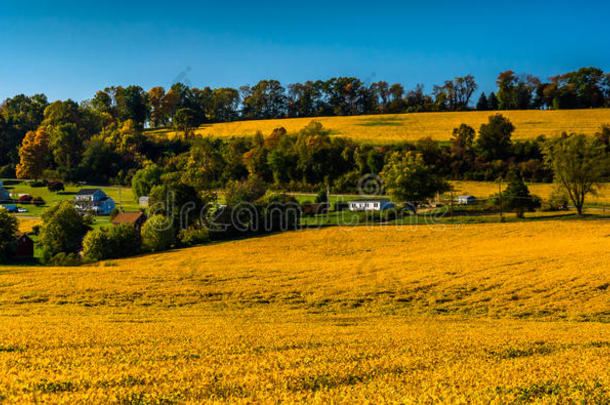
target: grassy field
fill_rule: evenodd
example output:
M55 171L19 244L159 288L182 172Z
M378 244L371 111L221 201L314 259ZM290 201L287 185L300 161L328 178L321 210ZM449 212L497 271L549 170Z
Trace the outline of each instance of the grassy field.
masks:
M331 130L332 134L351 138L358 141L377 144L384 144L405 141L414 141L428 136L436 140L445 141L450 140L453 129L464 123L478 129L481 124L487 122L489 116L495 113L487 111L467 112L421 113L343 117L319 117L315 119ZM513 139L531 139L540 135L553 136L561 134L563 131L593 134L604 124L610 124L610 109L588 109L584 110L563 110L545 111L531 110L501 111L500 113L509 118L516 127ZM246 121L205 125L196 130L196 134L203 136L228 137L235 136L253 136L258 130L268 136L274 128L283 127L289 132L294 133L306 126L313 118ZM172 130L153 130L148 133L154 136L175 136Z
M131 189L122 187L119 195L119 188L115 186L99 186L87 185L83 186L75 185L66 185L64 191L57 193L48 191L47 187L32 187L30 182L13 180L3 179L4 186L16 199L20 195L27 194L36 197L42 197L46 203L42 206L15 204L14 205L28 209L29 213L20 214L17 216L34 217L39 217L43 210L47 208L54 203L65 200L73 200L76 193L83 188L100 188L119 205L119 202L125 211L138 211L139 207L137 202L133 196Z
M610 223L603 221L545 221L524 223L447 226L329 228L286 233L74 268L0 267L0 397L7 402L160 403L238 402L245 403L309 402L322 403L438 402L485 403L494 402L607 403L610 393L610 276L607 270L610 254L607 248Z

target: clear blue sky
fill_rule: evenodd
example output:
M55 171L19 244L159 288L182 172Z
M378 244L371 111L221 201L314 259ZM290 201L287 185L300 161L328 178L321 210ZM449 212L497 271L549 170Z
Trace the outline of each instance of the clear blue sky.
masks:
M506 68L543 77L592 65L610 71L610 37L608 33L609 3L601 1L585 3L554 1L551 5L534 1L513 1L502 4L419 1L373 2L336 2L331 0L298 2L213 1L209 2L105 1L50 1L4 0L0 12L0 99L19 94L46 93L50 100L72 98L78 101L89 98L99 89L112 85L168 86L180 79L195 87L237 86L256 83L261 78L276 78L284 84L311 79L324 79L340 75L354 75L367 82L379 80L403 83L408 89L422 82L429 92L434 84L459 75L474 74L483 91L493 90L496 75Z

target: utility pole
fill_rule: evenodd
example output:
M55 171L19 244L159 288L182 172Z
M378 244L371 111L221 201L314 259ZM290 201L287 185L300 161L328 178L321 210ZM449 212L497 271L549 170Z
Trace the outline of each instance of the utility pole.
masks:
M120 183L119 181L118 187L119 203L119 211L123 212L122 211L122 204L121 187Z
M454 199L453 190L451 190L450 195L450 214L452 218L454 214Z
M500 221L503 222L504 222L503 212L503 208L502 189L502 179L500 176L499 181L499 194L500 216Z

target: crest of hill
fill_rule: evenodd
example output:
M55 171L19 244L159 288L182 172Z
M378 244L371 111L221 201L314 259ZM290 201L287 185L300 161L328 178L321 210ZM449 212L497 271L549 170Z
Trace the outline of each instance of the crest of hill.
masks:
M521 140L533 139L541 135L550 136L560 135L562 132L592 135L604 124L610 124L610 109L582 109L580 110L528 110L490 111L442 112L330 117L316 117L230 122L204 125L195 130L196 135L217 137L252 136L259 131L268 136L275 128L283 127L290 133L295 133L314 120L318 121L331 131L332 135L347 137L360 142L383 144L408 141L415 141L428 136L437 141L448 141L451 137L453 129L464 123L478 130L481 124L487 122L489 116L498 113L507 117L517 127L512 138ZM174 130L158 129L149 131L153 136L176 136Z

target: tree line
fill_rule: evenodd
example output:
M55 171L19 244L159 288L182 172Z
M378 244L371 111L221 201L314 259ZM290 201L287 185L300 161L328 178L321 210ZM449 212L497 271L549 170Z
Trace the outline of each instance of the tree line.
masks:
M476 129L464 124L454 129L448 143L437 142L429 138L383 146L359 144L347 138L332 136L329 130L314 120L299 131L290 134L280 127L268 134L259 133L251 138L238 137L223 139L188 137L167 138L150 136L132 120L105 122L90 110L69 101L57 101L44 108L39 126L28 131L17 151L17 155L0 176L41 180L84 181L96 184L131 184L141 170L158 173L174 181L180 180L200 190L223 189L228 182L257 177L278 189L309 191L329 187L338 192L357 192L358 181L365 174L379 174L393 152L413 152L422 156L423 162L445 178L460 180L493 180L506 173L511 165L517 165L525 179L537 182L552 182L552 173L544 164L542 150L545 137L523 141L512 140L514 125L501 114L491 112L488 122ZM595 136L607 145L610 141L610 128L603 126ZM17 173L10 173L13 163Z
M69 100L50 103L44 93L31 96L19 95L5 100L0 107L0 167L18 164L18 149L28 131L36 131L39 127L64 133L57 142L63 147L75 136L88 139L104 130L110 131L119 129L110 127L130 120L136 129L171 126L183 130L203 124L241 120L393 113L440 111L479 110L594 108L610 106L610 75L599 68L590 67L550 77L546 82L529 74L518 74L510 70L500 73L497 79L497 90L488 94L482 93L475 104L472 99L479 86L472 75L455 78L434 86L431 93L425 93L422 84L408 91L402 84L379 81L368 84L355 77L337 77L329 79L290 84L286 87L276 80L262 80L252 86L212 88L196 88L177 83L167 90L162 87L154 87L147 91L139 86L114 86L99 91L89 100L79 103ZM71 127L56 128L65 123L75 125Z

